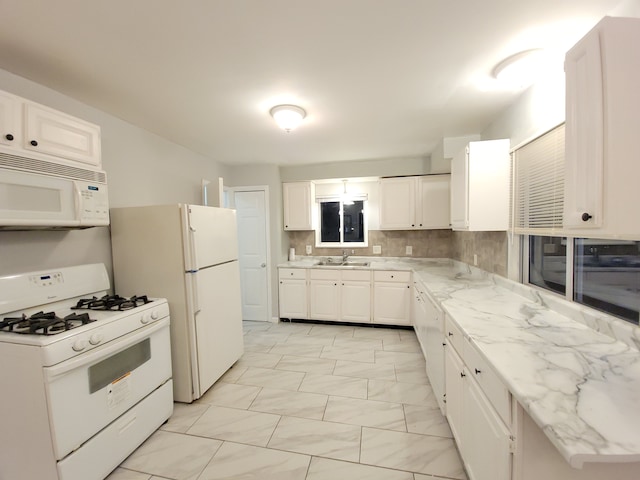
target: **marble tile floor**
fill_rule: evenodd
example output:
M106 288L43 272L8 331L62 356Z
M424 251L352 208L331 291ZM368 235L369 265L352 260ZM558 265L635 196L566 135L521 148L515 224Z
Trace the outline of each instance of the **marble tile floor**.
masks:
M425 372L425 362L414 332L409 330L300 323L280 323L244 322L245 354L202 398L191 404L176 403L173 416L114 471L106 480L221 480L225 479L296 480L330 480L353 479L382 480L467 480L446 419L441 415Z

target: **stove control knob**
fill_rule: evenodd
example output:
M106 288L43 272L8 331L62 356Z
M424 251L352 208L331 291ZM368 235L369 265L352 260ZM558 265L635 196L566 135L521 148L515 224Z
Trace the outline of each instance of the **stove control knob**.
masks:
M148 324L150 321L152 316L142 315L140 319L141 323L144 324Z
M87 344L86 340L82 339L79 339L75 340L72 346L73 351L79 352L85 349L87 345Z
M153 310L151 313L151 319L156 320L159 318L159 315L157 311Z
M102 342L103 338L103 337L102 333L95 333L91 335L89 339L89 343L92 345L97 345Z

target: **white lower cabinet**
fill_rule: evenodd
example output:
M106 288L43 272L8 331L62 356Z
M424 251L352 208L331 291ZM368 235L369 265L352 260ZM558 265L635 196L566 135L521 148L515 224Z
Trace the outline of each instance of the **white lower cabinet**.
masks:
M411 273L402 271L374 271L374 279L373 294L374 298L373 315L373 322L376 323L396 325L411 325L410 313L411 307Z
M335 321L339 318L340 304L340 272L336 270L315 269L311 269L309 273L309 310L310 318L316 320L331 320Z
M457 443L470 480L510 480L512 476L513 445L510 416L510 394L500 382L496 383L497 377L467 339L463 337L462 331L447 317L446 322L447 341L446 354L446 415ZM496 406L489 399L498 399ZM507 400L506 407L501 403L503 398Z
M367 323L371 322L371 275L370 271L359 270L341 271L340 302L340 320L347 322Z
M279 317L284 318L307 319L308 317L306 269L301 269L281 268L279 271Z

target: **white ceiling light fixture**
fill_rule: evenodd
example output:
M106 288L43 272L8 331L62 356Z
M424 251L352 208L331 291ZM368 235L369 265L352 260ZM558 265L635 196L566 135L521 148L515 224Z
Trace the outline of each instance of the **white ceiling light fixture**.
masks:
M298 106L294 105L278 105L271 108L270 113L271 115L279 126L288 133L298 127L306 116L305 110Z
M506 58L497 65L493 70L492 75L499 83L516 88L523 88L528 86L535 82L545 71L546 56L544 50L540 48L536 48L519 52Z

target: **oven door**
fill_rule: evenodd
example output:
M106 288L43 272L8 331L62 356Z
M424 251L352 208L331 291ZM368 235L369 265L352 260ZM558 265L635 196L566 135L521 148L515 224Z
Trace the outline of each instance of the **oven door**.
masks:
M169 318L165 318L112 341L103 346L54 366L44 368L44 373L53 443L56 459L62 459L171 378Z

